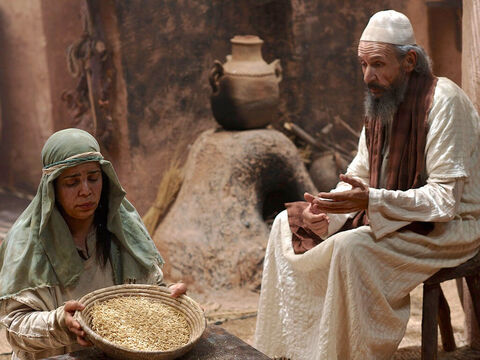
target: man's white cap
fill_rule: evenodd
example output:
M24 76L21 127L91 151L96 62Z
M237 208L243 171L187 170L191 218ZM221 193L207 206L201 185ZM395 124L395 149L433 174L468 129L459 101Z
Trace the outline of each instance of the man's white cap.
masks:
M408 18L402 13L393 10L379 11L371 17L361 36L360 41L382 42L397 45L415 45L416 43L412 26Z

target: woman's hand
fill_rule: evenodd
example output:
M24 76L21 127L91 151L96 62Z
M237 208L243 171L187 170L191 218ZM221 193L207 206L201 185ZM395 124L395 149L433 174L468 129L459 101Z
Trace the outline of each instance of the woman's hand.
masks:
M304 225L310 230L319 236L325 236L328 232L329 219L327 215L320 210L314 202L316 198L312 195L306 192L304 195L305 200L310 203L309 204L302 213Z
M170 287L168 287L171 293L171 296L175 298L186 293L187 289L186 283L180 282L169 286Z
M76 311L81 311L86 307L77 301L72 300L65 303L64 307L65 317L65 323L69 331L76 335L78 343L83 346L89 346L93 345L85 338L85 333L78 322L73 316Z

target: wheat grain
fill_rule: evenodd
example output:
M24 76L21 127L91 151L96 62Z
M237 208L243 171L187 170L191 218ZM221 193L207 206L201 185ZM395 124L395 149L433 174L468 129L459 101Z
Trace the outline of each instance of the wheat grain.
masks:
M189 342L190 334L190 329L185 316L173 307L150 298L139 296L129 296L113 298L96 304L91 309L92 321L92 329L103 338L117 345L139 351L168 351L176 349Z

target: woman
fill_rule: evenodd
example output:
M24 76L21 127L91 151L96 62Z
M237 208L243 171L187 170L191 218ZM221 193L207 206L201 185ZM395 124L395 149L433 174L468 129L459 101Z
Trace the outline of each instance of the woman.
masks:
M79 324L73 317L74 311L83 309L83 305L74 300L94 290L116 284L137 282L163 284L162 259L135 209L128 201L110 162L103 159L97 141L87 132L77 129L67 129L55 133L47 140L42 151L43 174L36 196L12 227L0 248L0 321L7 329L7 338L13 350L12 359L37 359L73 351L89 345ZM170 287L172 296L178 296L186 292L186 285L179 283Z

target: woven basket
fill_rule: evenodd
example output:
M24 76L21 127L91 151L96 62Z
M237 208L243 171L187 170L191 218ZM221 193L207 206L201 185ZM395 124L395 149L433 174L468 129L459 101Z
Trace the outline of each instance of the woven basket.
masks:
M110 356L117 359L128 359L163 360L174 359L188 352L199 339L206 328L206 321L204 313L199 304L187 296L183 295L177 298L172 298L168 289L154 285L130 284L126 284L99 289L84 296L79 300L86 307L83 311L75 313L75 317L82 327L86 334L86 338L98 348ZM93 331L91 327L91 311L93 306L96 302L103 301L122 296L137 296L148 297L160 301L165 304L171 306L184 315L190 328L190 339L188 343L181 347L170 351L137 351L120 346L106 340Z

